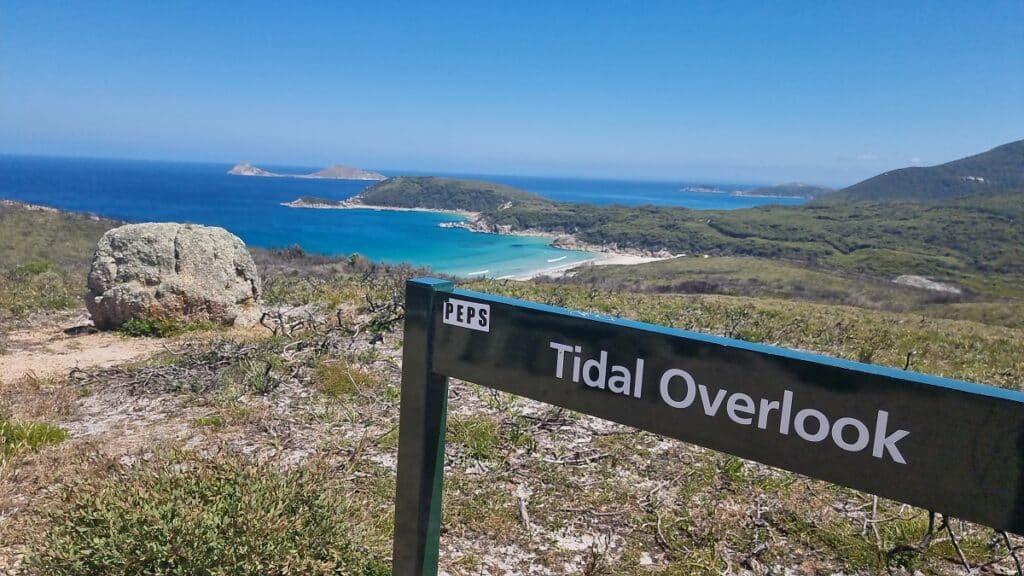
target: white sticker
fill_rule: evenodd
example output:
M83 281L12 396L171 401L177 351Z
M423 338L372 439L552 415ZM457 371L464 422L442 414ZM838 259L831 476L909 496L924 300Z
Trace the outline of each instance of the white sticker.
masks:
M484 332L489 332L490 323L490 308L488 304L482 304L451 298L444 302L443 323Z

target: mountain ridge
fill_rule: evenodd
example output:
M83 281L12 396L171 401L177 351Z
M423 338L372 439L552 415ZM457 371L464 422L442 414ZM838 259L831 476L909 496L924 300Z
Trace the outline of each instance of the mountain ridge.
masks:
M888 171L817 199L816 203L852 202L863 201L892 202L907 201L930 202L943 202L961 199L983 193L1003 191L1019 191L1024 194L1024 139L1001 145L984 152L930 167L909 167Z

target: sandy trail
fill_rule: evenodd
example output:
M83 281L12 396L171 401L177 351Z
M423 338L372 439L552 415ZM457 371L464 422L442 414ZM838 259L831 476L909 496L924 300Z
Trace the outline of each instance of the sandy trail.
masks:
M0 382L15 382L28 376L45 377L66 372L74 367L89 368L113 366L162 350L163 343L158 339L130 338L114 333L96 333L74 336L63 333L65 329L86 324L85 317L56 319L36 326L30 329L12 332L6 336L6 353L0 355Z

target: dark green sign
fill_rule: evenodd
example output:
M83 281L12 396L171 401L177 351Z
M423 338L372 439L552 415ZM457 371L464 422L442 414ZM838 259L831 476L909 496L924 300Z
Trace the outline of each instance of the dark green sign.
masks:
M1024 532L1024 399L1022 393L586 313L455 289L447 282L422 278L408 283L399 450L394 559L394 574L436 574L448 376L595 416L1000 529Z

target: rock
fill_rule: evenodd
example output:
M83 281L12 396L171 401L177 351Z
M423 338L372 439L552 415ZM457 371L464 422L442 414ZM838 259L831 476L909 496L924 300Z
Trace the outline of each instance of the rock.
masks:
M115 328L130 319L160 318L188 322L210 321L223 325L251 325L259 320L260 283L254 261L240 239L222 228L170 223L128 224L106 232L98 243L88 280L89 293L85 301L95 325L104 329Z
M962 290L956 286L932 280L923 276L913 275L901 275L893 280L896 283L921 289L958 295L962 295Z

